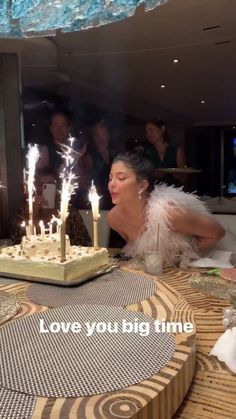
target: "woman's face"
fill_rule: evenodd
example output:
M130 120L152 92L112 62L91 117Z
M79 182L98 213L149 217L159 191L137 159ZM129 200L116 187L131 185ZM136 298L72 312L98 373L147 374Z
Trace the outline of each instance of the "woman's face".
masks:
M114 204L126 204L130 202L131 204L137 200L139 195L139 191L141 191L142 187L142 182L137 181L136 175L133 170L126 165L126 164L121 161L116 161L112 166L109 178L108 188L111 195L113 205Z
M94 132L93 139L95 146L98 151L101 150L107 149L110 141L109 134L107 127L97 124L94 128Z
M151 144L155 144L157 141L162 140L163 140L163 136L165 128L164 127L160 127L160 128L155 125L151 123L147 123L146 126L146 135L147 139Z

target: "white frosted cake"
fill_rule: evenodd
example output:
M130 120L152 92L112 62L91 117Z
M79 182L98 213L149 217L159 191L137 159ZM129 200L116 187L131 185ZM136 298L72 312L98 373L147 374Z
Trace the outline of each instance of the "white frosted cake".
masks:
M40 235L32 236L32 239L30 240L25 236L23 237L21 247L22 245L22 255L31 258L35 256L38 257L47 256L47 255L51 258L60 256L61 247L60 240L58 234L52 234L50 235L44 235L43 239ZM66 255L69 256L72 251L69 238L66 234Z
M0 272L9 276L32 277L36 279L40 279L60 281L70 281L82 279L84 276L97 270L103 266L108 264L108 253L106 248L99 248L75 246L71 246L68 237L66 239L66 261L60 262L60 242L56 235L46 236L42 239L39 235L30 240L24 237L21 245L17 245L1 249L0 258Z

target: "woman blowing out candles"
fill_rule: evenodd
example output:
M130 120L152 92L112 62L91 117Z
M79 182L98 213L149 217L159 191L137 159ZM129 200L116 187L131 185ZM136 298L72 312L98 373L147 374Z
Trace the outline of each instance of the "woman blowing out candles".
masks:
M157 246L157 235L159 235L159 249L163 255L164 266L170 266L174 264L176 255L181 255L186 259L197 258L202 251L212 248L225 235L225 230L213 217L198 198L194 195L185 193L180 189L163 185L154 185L152 163L144 157L143 149L139 149L134 153L127 153L116 157L112 164L108 186L114 206L108 214L108 221L112 229L116 230L127 242L124 249L125 254L132 256L141 256L146 250L155 250Z

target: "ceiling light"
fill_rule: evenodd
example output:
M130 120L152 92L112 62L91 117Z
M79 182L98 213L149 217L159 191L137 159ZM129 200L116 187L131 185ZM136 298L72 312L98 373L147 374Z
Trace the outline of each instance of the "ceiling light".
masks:
M205 104L207 102L205 100L201 100L201 104Z
M220 28L222 26L218 25L214 25L216 26L206 27L201 30L205 31L208 31Z
M178 59L172 59L172 62L176 64L177 62L178 64L180 60Z
M166 85L163 84L160 86L162 89L166 88Z
M226 40L224 41L216 42L216 44L214 45L219 46L229 44L233 41L230 40Z

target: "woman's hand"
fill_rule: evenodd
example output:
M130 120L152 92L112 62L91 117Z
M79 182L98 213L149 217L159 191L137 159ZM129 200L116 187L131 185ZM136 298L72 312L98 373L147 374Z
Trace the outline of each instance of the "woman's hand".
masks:
M197 248L200 252L210 248L213 247L214 247L216 241L215 240L215 239L203 237L195 237L196 241Z

